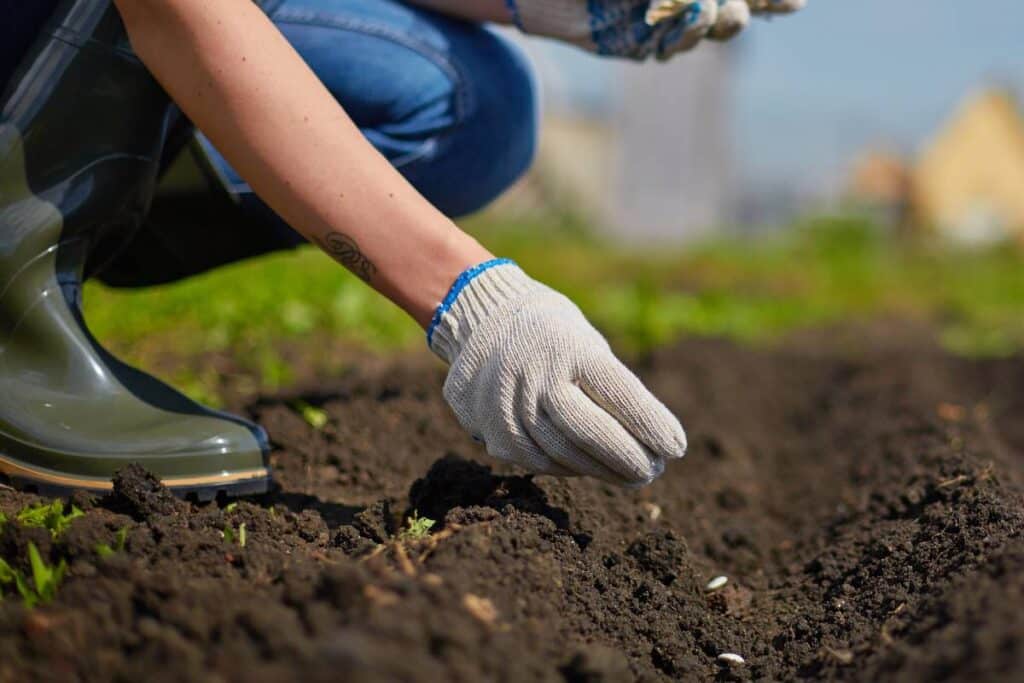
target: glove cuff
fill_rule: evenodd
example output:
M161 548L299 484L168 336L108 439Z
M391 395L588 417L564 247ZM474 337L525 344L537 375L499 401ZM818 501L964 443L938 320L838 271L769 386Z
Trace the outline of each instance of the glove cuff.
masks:
M489 318L512 302L520 299L527 293L541 287L538 283L528 276L510 259L494 259L468 269L457 278L444 300L437 308L427 332L427 342L430 349L448 363L452 362L473 331Z

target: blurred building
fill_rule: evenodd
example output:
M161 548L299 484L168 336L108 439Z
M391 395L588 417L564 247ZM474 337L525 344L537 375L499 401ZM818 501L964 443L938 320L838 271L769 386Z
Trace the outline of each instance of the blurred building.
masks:
M544 207L568 208L590 219L597 229L630 243L691 241L735 221L740 194L733 185L733 163L729 134L733 61L729 47L709 44L671 62L635 64L598 58L573 48L527 41L526 47L536 61L545 91L545 118L537 164L528 179L505 203L505 208Z
M1008 93L992 90L968 100L928 145L918 161L914 175L913 203L916 218L922 223L953 239L969 242L989 241L1011 237L1024 243L1024 119L1015 101Z
M874 150L863 153L852 166L848 183L848 204L884 224L904 226L911 223L919 230L936 233L952 241L964 243L984 243L1011 239L1024 243L1024 119L1013 97L1003 91L989 90L967 99L914 159L889 151Z
M847 195L854 209L867 214L880 224L904 226L910 217L910 207L913 183L913 173L904 155L885 149L879 148L862 153L855 161L851 170L847 191Z
M682 58L662 64L625 68L621 84L623 100L615 120L617 139L613 155L610 214L613 228L636 241L684 241L697 239L735 220L740 189L735 186L730 144L732 52L728 46L707 44Z

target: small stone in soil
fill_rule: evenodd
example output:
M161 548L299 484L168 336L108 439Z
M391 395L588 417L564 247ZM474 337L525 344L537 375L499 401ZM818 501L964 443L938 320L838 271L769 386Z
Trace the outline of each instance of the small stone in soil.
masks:
M717 656L717 660L720 664L728 666L737 666L746 664L744 658L737 654L733 653L723 653Z
M647 502L641 504L642 509L646 512L647 516L650 521L655 522L659 520L662 514L661 506L651 503L645 503Z
M724 587L728 582L728 577L724 576L719 576L712 579L706 586L706 591L711 592L715 591Z

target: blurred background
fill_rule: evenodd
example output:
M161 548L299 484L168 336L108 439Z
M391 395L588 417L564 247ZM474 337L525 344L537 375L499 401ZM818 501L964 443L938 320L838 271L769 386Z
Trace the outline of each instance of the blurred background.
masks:
M755 22L746 33L727 45L705 45L666 64L629 64L601 59L552 42L515 36L535 61L546 103L540 155L532 173L487 212L462 223L496 253L518 259L528 271L572 296L620 350L636 354L686 335L719 336L759 345L804 328L893 319L933 328L945 346L958 353L987 356L1015 353L1024 343L1024 125L1018 97L1024 92L1023 4L1009 0L980 3L815 0L799 15ZM217 403L233 392L272 389L296 380L310 365L336 372L352 359L351 349L377 354L423 348L422 333L403 314L314 250L306 249L230 267L172 286L125 293L91 285L85 301L96 334L135 362L161 373L200 399Z
M949 1L895 3L888 0L859 0L855 2L812 2L803 13L755 24L737 40L724 46L705 44L692 54L665 64L638 65L599 60L559 44L522 40L537 64L545 92L548 118L542 157L534 178L537 194L547 200L552 190L589 212L601 226L628 239L696 240L727 227L743 232L782 226L807 212L863 208L890 222L913 219L966 242L1019 237L1024 221L1024 177L1022 169L1022 128L1015 95L1024 91L1024 55L1018 30L1024 25L1024 6L1011 0L996 0L976 9Z

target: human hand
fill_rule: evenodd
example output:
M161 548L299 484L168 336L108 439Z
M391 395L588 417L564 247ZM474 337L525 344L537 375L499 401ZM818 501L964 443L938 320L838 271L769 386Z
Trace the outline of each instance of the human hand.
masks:
M493 260L462 274L437 312L427 336L431 349L451 365L443 392L462 426L484 444L491 455L534 472L566 476L588 475L624 486L643 486L660 476L668 460L681 458L686 452L686 434L678 421L613 354L606 341L568 298L528 277L520 268L507 260Z
M721 41L730 39L742 31L749 22L751 10L747 0L716 0L714 23L708 29L703 37ZM651 0L649 7L645 16L646 23L650 26L656 26L661 22L666 21L685 13L692 4L692 0Z
M718 0L688 0L673 7L674 11L648 24L648 11L653 3L649 0L509 0L516 24L526 33L545 36L568 42L600 55L644 60L652 56L664 60L679 52L691 49L704 38L717 19Z
M796 11L806 4L804 0L508 0L516 24L525 32L554 38L572 43L597 54L641 60L651 57L666 60L679 53L694 49L704 37L722 41L734 37L748 25L751 14L772 14Z

